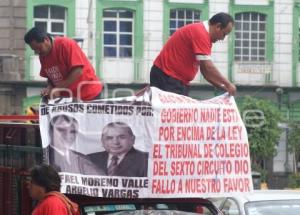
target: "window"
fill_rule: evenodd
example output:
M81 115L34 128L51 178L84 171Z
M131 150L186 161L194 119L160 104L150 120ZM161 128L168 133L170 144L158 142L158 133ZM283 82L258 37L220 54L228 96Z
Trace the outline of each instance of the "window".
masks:
M235 43L234 56L236 61L266 61L266 15L260 13L250 12L245 13L239 13L235 15Z
M179 28L187 24L198 22L200 21L201 12L199 10L187 9L173 9L171 10L170 11L170 25L169 23L170 35L171 35Z
M65 35L66 33L66 10L64 7L58 6L53 6L44 5L40 6L35 6L34 9L33 13L34 21L34 26L45 30L52 35Z
M109 58L130 58L133 56L133 52L134 40L133 42L134 34L134 25L133 12L128 10L115 10L107 9L103 11L103 56Z
M163 42L166 42L173 33L179 28L185 25L209 19L209 0L195 1L177 1L165 0L163 4Z

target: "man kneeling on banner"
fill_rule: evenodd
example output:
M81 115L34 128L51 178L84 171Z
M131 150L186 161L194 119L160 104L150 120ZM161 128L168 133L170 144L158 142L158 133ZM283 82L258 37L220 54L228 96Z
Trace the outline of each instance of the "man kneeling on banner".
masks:
M235 85L225 78L213 63L211 55L212 44L224 39L232 30L234 26L234 20L229 14L220 12L214 15L207 21L185 25L177 30L172 34L155 60L150 72L150 85L158 88L162 90L188 96L189 94L189 84L194 79L200 68L202 76L215 87L225 90L231 95L235 95L236 91Z
M41 77L47 78L47 88L43 89L40 96L53 98L60 97L75 97L83 101L88 101L98 99L100 99L103 86L96 74L94 68L85 54L76 42L76 41L70 38L57 36L58 37L53 37L43 29L37 27L33 27L24 35L24 40L37 55L38 53L41 66L40 73Z

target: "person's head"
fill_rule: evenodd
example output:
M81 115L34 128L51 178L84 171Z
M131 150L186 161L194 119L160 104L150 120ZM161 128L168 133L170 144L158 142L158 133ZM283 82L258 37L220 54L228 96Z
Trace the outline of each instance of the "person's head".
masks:
M28 182L27 187L29 191L30 196L34 199L37 200L41 200L48 192L55 191L60 191L61 181L61 180L58 174L54 169L54 168L48 165L44 164L33 167L30 171L30 182Z
M209 19L210 33L211 39L213 43L217 42L219 40L223 40L227 34L228 35L231 32L233 28L234 22L233 18L229 14L221 12L216 14Z
M76 142L76 138L78 133L78 122L75 118L65 115L56 115L51 119L49 127L49 131L50 139L51 139L50 144L56 147L57 148L68 148Z
M135 137L131 129L126 123L120 122L111 122L104 127L102 131L102 137L101 139L103 146L107 152L113 155L120 155L128 152L133 146L135 141Z
M35 27L33 27L25 34L24 39L25 43L27 43L35 53L41 56L45 56L49 54L51 50L52 46L52 41L50 35L45 31L39 28Z

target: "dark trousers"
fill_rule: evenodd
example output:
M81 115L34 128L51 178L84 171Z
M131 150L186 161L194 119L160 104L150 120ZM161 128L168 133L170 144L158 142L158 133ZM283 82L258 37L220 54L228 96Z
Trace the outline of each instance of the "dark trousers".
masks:
M189 86L186 85L181 81L171 77L163 72L161 69L154 65L153 65L150 72L150 86L153 86L165 91L172 92L177 94L184 95L188 96L189 90Z

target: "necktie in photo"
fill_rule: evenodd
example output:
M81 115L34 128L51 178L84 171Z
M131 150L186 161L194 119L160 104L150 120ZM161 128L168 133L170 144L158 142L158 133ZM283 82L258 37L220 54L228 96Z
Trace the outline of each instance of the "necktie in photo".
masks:
M113 156L111 159L110 165L108 167L108 175L110 176L114 176L116 171L116 169L118 165L118 156Z

